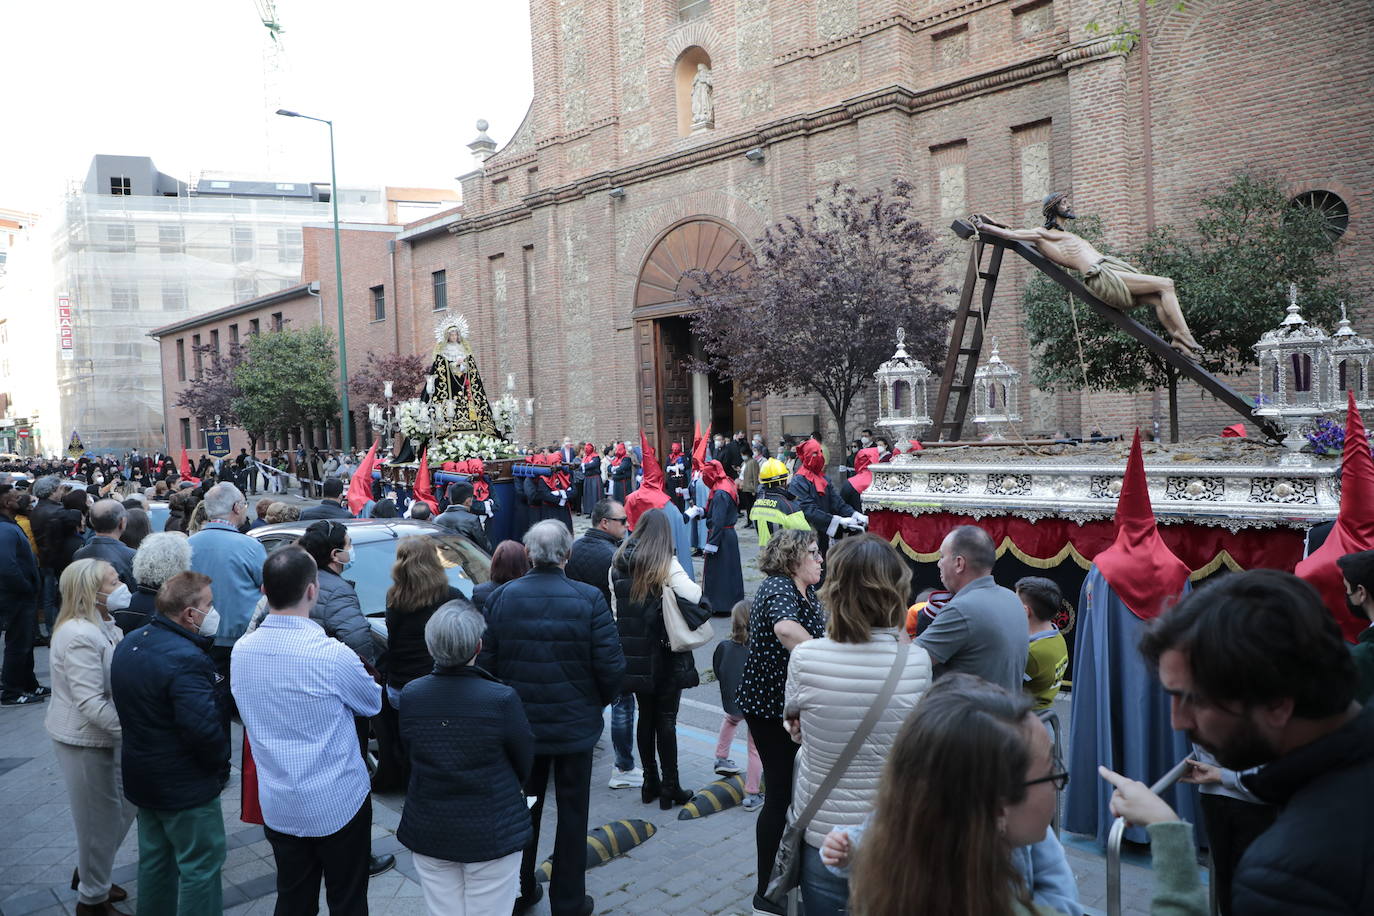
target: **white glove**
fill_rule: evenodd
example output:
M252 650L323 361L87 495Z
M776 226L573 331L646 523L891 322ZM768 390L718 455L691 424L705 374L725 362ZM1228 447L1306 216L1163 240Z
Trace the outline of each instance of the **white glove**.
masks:
M675 492L678 495L684 498L688 495L688 490L685 488L677 488Z
M833 537L840 527L849 527L849 518L843 517L837 515L833 515L825 533L827 537Z
M864 531L864 524L851 517L842 519L840 523L842 527L852 531Z
M702 549L704 554L709 555L713 555L718 551L718 547L715 545L708 544L704 545Z
M868 525L868 517L861 513L856 512L850 517L862 526L866 528Z
M698 506L693 506L684 511L684 516L689 522L704 515L704 510Z

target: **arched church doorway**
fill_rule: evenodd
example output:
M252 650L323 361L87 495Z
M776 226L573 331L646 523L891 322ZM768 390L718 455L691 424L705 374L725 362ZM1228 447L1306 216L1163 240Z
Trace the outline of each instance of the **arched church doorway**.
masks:
M745 270L747 245L738 232L727 223L710 217L693 217L670 228L654 243L642 267L635 291L634 309L637 355L637 388L641 427L654 438L661 455L666 453L669 443L680 440L689 451L696 422L729 436L736 429L764 433L764 402L736 391L734 383L714 373L690 373L690 359L701 354L700 343L691 332L690 317L693 309L689 299L695 283L684 275L693 270Z

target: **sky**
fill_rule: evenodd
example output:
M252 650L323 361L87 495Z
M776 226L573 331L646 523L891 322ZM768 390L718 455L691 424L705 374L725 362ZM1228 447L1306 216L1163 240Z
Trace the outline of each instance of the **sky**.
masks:
M529 9L524 0L274 0L285 47L279 98L269 98L264 81L264 51L271 41L257 11L265 0L65 0L61 3L8 0L0 13L0 55L8 82L0 123L0 207L43 213L59 203L70 181L83 179L93 154L150 155L161 171L182 179L202 171L328 182L327 131L322 124L267 115L280 106L335 121L338 179L341 186L414 186L456 188L455 177L475 167L466 144L476 136L475 121L486 118L492 138L503 144L518 126L531 100Z

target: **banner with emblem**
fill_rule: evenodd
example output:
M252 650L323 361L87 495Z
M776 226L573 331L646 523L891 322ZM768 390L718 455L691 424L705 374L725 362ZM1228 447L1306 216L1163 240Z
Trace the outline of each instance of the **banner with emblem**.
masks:
M224 429L205 429L206 451L212 458L223 458L228 456L231 450L229 432Z

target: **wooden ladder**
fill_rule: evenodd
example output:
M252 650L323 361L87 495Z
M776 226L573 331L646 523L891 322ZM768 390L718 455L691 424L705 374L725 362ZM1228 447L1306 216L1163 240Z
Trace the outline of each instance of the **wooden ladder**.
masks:
M959 302L953 320L949 349L945 359L933 417L935 438L939 441L957 441L961 439L976 370L978 366L988 317L990 313L1004 249L995 244L986 270L981 269L985 246L983 240L975 240L970 249L968 263ZM975 312L974 297L979 280L983 281L982 296ZM952 395L957 395L953 416L947 419L949 403Z
M933 418L937 440L956 441L961 438L984 335L1004 250L1014 251L1098 315L1138 341L1184 377L1192 380L1278 443L1286 435L1270 418L1255 416L1253 403L1227 384L1173 348L1170 344L1126 313L1101 301L1076 277L1042 255L1032 244L991 236L979 237L970 221L958 219L950 227L962 239L974 238L959 303L954 317L950 346L944 365ZM973 298L979 281L984 282L978 312L974 313ZM993 247L986 271L980 269L986 246ZM952 416L948 416L951 396L957 394ZM970 317L975 317L971 331L968 326Z

